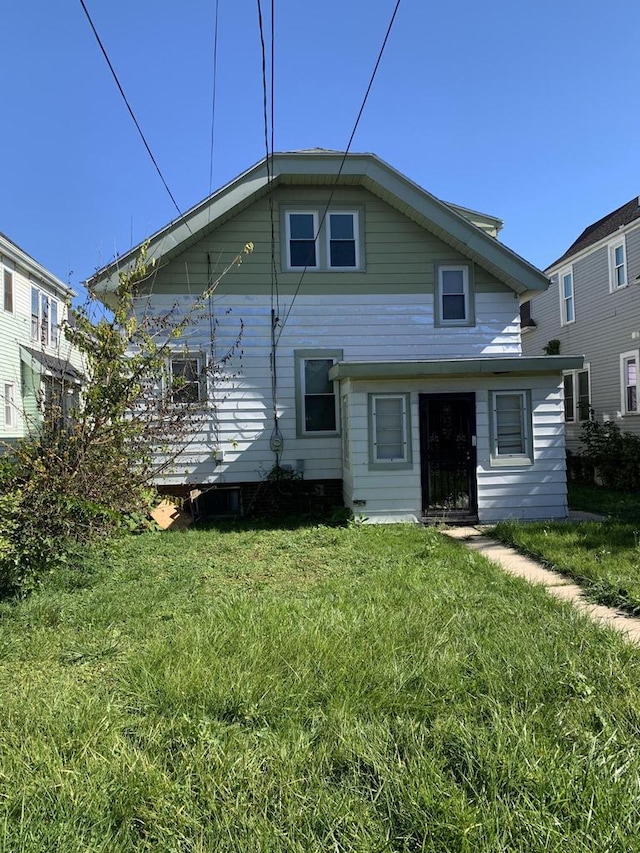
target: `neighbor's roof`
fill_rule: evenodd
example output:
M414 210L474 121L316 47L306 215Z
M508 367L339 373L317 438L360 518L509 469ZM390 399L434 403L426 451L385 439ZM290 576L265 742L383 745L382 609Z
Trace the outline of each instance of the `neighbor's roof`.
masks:
M274 154L269 160L269 170L265 158L162 229L151 236L147 256L148 260L164 265L277 186L361 186L369 191L470 259L476 262L519 295L527 298L548 288L548 279L542 272L472 223L464 213L476 213L443 202L371 153L349 154L319 149ZM96 272L85 284L99 296L107 296L115 290L118 282L118 272L133 264L139 245ZM500 220L485 215L486 221L498 225Z
M6 255L14 262L23 268L30 274L40 279L45 282L52 288L62 293L65 297L72 298L78 296L73 290L40 264L24 250L8 237L4 233L0 232L0 254Z
M640 218L640 197L636 196L628 202L587 227L561 257L548 266L548 270L570 257L597 243L601 240L613 234L620 228Z

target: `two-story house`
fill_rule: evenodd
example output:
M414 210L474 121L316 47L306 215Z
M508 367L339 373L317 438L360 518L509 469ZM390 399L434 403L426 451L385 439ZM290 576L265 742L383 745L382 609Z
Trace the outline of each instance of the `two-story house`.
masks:
M204 306L205 316L176 341L169 369L208 405L208 419L198 422L172 466L158 480L166 491L192 487L195 494L227 494L225 506L248 510L261 483L275 472L289 472L320 492L341 493L347 506L373 521L417 521L427 518L494 520L504 518L563 518L567 513L561 372L581 368L582 358L522 356L518 304L546 290L549 279L498 241L499 219L442 202L373 155L316 150L277 154L253 167L150 238L149 257L155 260L154 272L138 287L138 312L154 315L194 304L247 241L256 247L243 263L224 276ZM132 265L137 251L133 250L96 274L87 284L108 305L113 302L119 271ZM242 326L240 342L214 379L204 368L228 353Z
M70 407L77 398L81 375L81 359L64 338L61 325L67 321L70 301L76 294L7 237L0 233L0 441L7 442L25 437L40 421L43 407L48 400L54 400L64 408Z
M640 198L635 198L586 228L562 256L547 268L552 283L546 293L535 296L528 310L529 323L523 335L523 352L529 356L539 355L552 340L560 343L551 346L562 354L577 353L584 355L584 365L578 369L567 371L564 376L564 414L567 432L567 447L578 451L581 426L592 415L600 421L615 421L623 430L640 434L640 400L638 394L638 373L640 362L640 217Z

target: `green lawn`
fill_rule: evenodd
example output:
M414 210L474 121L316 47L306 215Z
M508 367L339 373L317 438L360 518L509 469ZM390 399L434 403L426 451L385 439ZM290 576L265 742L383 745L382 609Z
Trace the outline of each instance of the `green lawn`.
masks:
M493 534L502 541L579 581L589 596L600 603L623 608L634 614L640 613L640 495L613 492L597 487L573 486L569 493L570 508L590 511L607 516L603 522L558 523L531 523L505 522L496 526Z
M434 530L407 526L330 528L309 526L289 529L233 529L147 535L127 540L111 557L96 555L90 576L60 578L24 602L0 605L0 850L4 853L118 851L377 851L501 851L640 851L640 652L539 591L508 575Z

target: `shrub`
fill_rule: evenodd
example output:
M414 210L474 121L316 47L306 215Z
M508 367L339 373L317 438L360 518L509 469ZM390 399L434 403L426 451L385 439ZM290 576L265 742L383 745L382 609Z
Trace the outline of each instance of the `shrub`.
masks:
M636 491L640 489L640 438L632 433L621 431L617 424L611 421L602 424L590 419L582 425L581 438L584 449L583 458L594 467L597 477L603 486L620 491Z

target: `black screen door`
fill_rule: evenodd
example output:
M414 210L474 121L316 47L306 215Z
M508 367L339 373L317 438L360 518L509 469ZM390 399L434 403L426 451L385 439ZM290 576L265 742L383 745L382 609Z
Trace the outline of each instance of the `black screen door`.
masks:
M428 518L459 519L477 519L476 455L475 438L475 394L471 393L455 394L422 394L419 398L423 515Z

